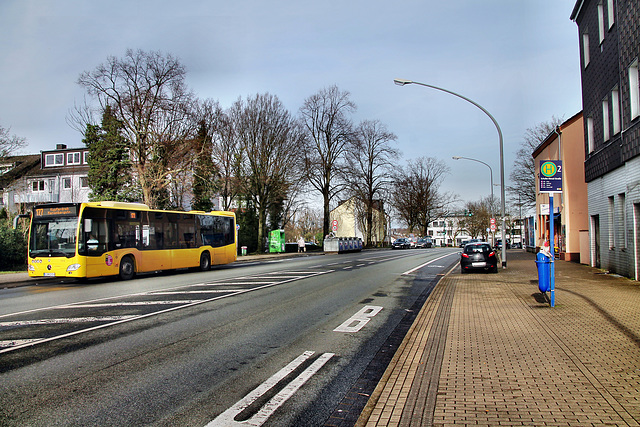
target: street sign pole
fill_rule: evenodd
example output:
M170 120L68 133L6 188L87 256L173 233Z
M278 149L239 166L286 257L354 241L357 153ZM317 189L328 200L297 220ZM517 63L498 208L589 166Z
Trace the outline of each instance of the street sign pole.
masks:
M550 253L551 257L550 262L550 285L549 289L550 293L550 306L553 307L555 306L555 267L554 260L555 262L554 246L554 219L553 196L554 193L549 193L550 234Z
M553 197L554 193L562 193L562 160L541 160L540 163L539 175L540 179L539 184L540 192L549 193L549 227L550 265L549 263L550 273L549 283L550 299L550 306L555 307L555 255L554 251L555 247L554 240L554 216Z

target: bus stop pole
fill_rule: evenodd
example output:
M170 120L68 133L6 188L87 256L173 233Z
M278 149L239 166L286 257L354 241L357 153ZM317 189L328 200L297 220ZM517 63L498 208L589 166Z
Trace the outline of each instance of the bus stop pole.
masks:
M554 220L553 193L549 193L549 203L550 225L550 253L551 257L550 262L550 273L549 277L550 285L549 289L550 291L550 306L553 307L555 306L555 270L554 265L555 257L554 248L555 250L554 239Z

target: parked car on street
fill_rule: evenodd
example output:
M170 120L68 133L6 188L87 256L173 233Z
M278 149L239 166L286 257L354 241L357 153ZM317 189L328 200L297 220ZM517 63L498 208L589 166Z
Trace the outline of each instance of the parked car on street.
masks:
M408 238L397 238L392 244L392 249L407 249L411 248L411 243Z
M502 241L503 240L499 239L497 240L496 241L494 247L497 249L502 249ZM511 249L511 244L509 239L507 239L506 248L507 249Z
M470 271L479 270L489 271L493 273L498 273L498 258L496 253L489 243L485 242L474 242L465 245L461 254L460 262L462 275Z
M432 239L429 237L425 237L417 240L415 247L418 248L431 248L433 245Z

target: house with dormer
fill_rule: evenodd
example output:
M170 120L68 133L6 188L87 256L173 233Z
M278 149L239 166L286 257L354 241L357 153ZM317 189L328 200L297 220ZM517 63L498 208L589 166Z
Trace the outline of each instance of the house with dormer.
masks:
M78 203L88 201L90 191L88 181L88 148L69 148L63 144L58 144L55 150L42 151L39 155L13 156L6 157L0 164L0 191L2 191L2 207L13 213L26 211L35 205L45 203Z

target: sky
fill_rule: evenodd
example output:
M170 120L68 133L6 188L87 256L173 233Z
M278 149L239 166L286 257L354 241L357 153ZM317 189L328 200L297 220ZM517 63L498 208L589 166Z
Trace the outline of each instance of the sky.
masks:
M93 101L76 82L80 74L106 62L109 56L123 57L128 48L174 55L187 68L186 83L199 98L217 100L225 109L238 99L262 93L275 94L294 115L306 98L331 85L349 93L357 108L352 121L379 120L398 137L394 145L403 154L396 167L403 167L410 158L435 157L451 168L440 190L457 194L462 202L475 201L490 194L490 171L483 163L451 159L455 155L481 160L492 168L494 184L500 184L499 133L490 118L474 105L452 95L418 85L397 86L392 80L400 78L437 86L462 95L483 106L497 121L503 134L504 166L506 184L526 129L556 117L567 119L582 110L577 26L569 18L576 0L390 0L258 1L183 0L179 1L151 0L1 0L0 7L0 125L28 141L21 154L40 153L61 143L71 147L82 147L82 136L66 122L74 106ZM501 188L494 186L497 197Z

